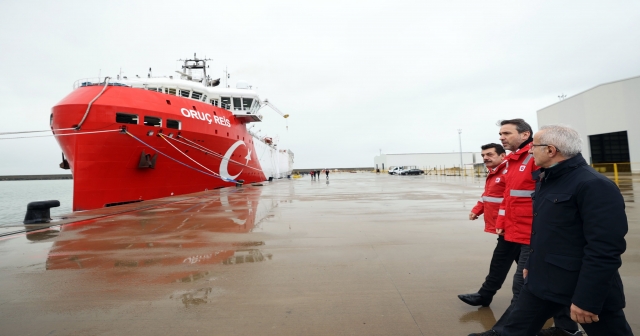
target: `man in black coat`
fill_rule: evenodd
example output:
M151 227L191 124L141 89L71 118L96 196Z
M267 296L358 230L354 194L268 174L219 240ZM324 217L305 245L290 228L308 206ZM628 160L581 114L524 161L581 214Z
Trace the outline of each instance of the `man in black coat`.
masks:
M624 201L618 188L612 181L597 172L587 164L581 154L581 139L575 130L562 126L544 126L535 135L530 152L541 169L533 173L533 178L537 181L533 204L533 218L530 256L524 269L525 283L502 336L531 336L536 334L547 320L564 307L570 306L571 318L582 325L589 336L626 336L633 335L623 312L625 301L622 282L618 270L622 263L621 255L626 249L625 235L628 229Z

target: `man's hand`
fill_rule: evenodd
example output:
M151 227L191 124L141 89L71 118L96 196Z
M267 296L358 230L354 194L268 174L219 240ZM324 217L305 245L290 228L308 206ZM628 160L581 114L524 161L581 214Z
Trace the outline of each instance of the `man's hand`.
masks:
M527 269L523 269L523 278L526 278L528 275L528 271Z
M496 232L498 235L504 235L504 229L498 229L497 227Z
M599 319L598 315L592 313L582 309L578 307L574 304L572 304L570 308L570 312L571 318L574 321L578 323L588 323L597 322L600 320Z
M469 220L476 220L478 217L479 216L474 213L472 211L469 215Z

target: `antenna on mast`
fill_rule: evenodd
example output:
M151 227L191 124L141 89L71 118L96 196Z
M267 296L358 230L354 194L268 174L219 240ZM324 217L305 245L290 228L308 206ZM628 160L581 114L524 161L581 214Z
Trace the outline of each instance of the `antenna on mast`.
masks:
M208 67L206 62L212 60L207 58L201 59L197 58L197 54L195 53L193 59L181 59L177 60L183 62L182 71L175 71L181 75L181 79L184 79L197 82L202 82L206 86L215 86L215 81L210 80L206 70ZM194 75L193 71L202 71L202 77L194 79Z
M225 66L225 71L224 69L225 77L225 87L228 88L229 88L228 82L228 78L230 78L230 74L228 73L227 66Z

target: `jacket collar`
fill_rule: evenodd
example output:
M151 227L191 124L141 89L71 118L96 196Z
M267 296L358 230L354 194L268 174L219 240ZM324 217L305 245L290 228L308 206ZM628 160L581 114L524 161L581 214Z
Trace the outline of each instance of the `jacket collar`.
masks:
M503 161L497 166L493 168L489 169L488 170L488 175L487 177L494 175L499 172L500 172L503 167L504 169L505 163L507 161Z
M532 140L531 139L526 141L515 151L512 151L508 156L509 161L510 160L518 160L523 153L527 154L530 148L531 148L531 144Z
M533 137L530 137L520 145L519 148L520 149L524 148L524 147L533 141Z
M554 166L549 168L541 168L531 173L534 180L539 180L543 178L545 181L551 179L551 180L556 179L565 174L579 167L583 166L587 164L580 152L577 155L571 158L561 162Z

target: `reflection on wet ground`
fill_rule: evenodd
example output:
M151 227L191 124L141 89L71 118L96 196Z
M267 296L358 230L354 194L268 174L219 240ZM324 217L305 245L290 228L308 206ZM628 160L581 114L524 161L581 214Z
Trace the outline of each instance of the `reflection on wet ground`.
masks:
M230 188L119 207L74 214L51 229L0 239L0 322L4 334L102 334L106 335L197 334L321 335L334 334L391 335L464 335L490 328L510 303L510 279L488 308L469 307L457 299L456 294L476 291L486 275L495 237L483 232L483 223L465 219L483 189L483 178L423 176L398 176L342 173L332 175L330 181L284 180L258 187ZM636 332L640 326L640 215L634 201L640 178L621 176L618 182L627 204L630 227L621 271L627 296L627 314Z

